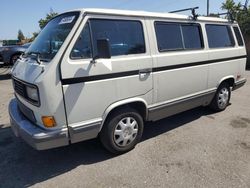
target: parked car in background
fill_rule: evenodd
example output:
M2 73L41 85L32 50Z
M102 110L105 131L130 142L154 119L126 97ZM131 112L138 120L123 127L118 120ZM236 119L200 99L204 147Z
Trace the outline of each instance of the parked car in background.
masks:
M0 62L1 62L6 65L13 65L21 54L23 54L30 45L32 43L27 43L23 45L6 46L0 47Z

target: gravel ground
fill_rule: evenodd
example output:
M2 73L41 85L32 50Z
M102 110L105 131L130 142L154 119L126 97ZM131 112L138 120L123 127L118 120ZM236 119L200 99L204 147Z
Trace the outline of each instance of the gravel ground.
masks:
M8 78L0 75L0 161L0 187L92 187L209 187L213 188L220 187L243 187L250 188L250 182L250 82L249 82L242 88L234 92L232 96L231 104L226 111L219 113L213 113L207 108L197 108L154 123L147 123L142 142L132 151L126 154L119 156L114 156L104 150L97 139L72 145L72 146L39 152L32 149L21 140L14 137L9 126L8 121L7 106L9 101L13 96L11 82ZM250 72L248 71L246 77L250 80Z

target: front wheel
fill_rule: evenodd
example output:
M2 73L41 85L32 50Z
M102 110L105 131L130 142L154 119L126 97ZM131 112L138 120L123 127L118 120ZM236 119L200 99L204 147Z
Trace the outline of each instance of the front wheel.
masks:
M115 154L120 154L125 153L133 149L140 140L142 136L144 124L141 116L136 110L129 108L125 108L123 109L118 111L111 115L106 122L100 134L100 139L104 147L111 152Z
M10 65L14 65L17 60L20 56L19 54L15 54L17 55L13 55L10 61Z
M231 91L230 87L228 83L225 82L221 84L218 89L215 96L214 97L210 105L210 106L214 111L218 112L222 111L226 109L229 103L231 95Z

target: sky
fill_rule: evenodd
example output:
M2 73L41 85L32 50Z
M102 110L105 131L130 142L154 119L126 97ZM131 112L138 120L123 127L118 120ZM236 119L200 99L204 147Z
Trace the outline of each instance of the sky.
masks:
M206 14L206 10L207 0L141 0L1 0L0 7L0 40L12 39L16 39L18 30L21 29L26 37L31 37L33 32L38 32L39 28L38 21L45 16L52 8L55 12L62 13L68 10L82 8L110 8L114 9L137 10L141 10L157 12L168 12L174 10L198 6L201 8L197 12L202 15ZM222 12L220 8L222 3L226 0L210 0L210 12L217 13ZM246 1L242 0L241 2L243 3Z

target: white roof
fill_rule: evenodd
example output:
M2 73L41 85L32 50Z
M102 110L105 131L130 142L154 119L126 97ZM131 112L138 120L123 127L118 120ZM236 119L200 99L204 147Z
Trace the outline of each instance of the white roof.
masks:
M143 17L161 18L176 19L189 20L191 19L190 16L180 14L168 13L153 12L141 11L122 10L112 9L99 9L91 8L88 8L84 9L79 9L76 11L80 11L85 13L94 14L111 15L124 16ZM228 22L228 20L226 19L219 18L213 17L209 17L199 16L197 20L199 21L224 22ZM191 16L191 13L190 14Z

